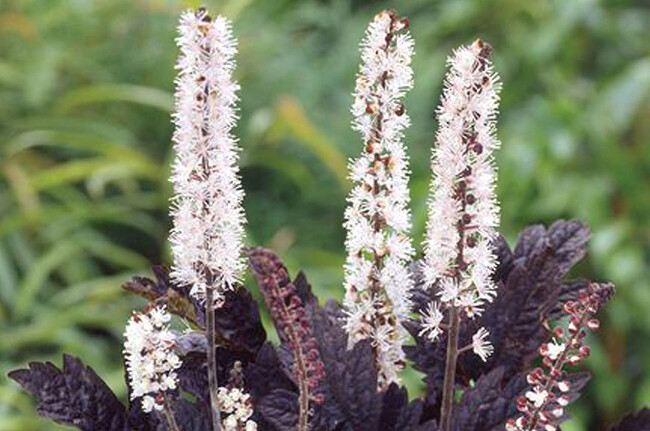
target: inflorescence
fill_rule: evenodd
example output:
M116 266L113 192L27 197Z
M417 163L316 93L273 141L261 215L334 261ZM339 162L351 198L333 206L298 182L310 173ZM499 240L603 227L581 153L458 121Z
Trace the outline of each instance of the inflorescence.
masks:
M142 397L142 409L146 412L163 409L165 405L164 392L176 389L178 380L175 370L180 367L181 361L174 350L176 336L169 329L170 315L164 307L156 306L143 313L134 312L126 327L125 334L124 353L129 381L131 388L131 400Z
M526 376L530 389L517 400L517 408L523 414L516 419L509 419L506 425L506 431L556 431L565 414L564 409L573 400L569 393L571 385L566 373L563 369L565 365L576 366L590 355L590 348L584 341L588 330L594 331L599 329L600 323L594 316L611 298L614 292L613 285L593 283L579 292L577 300L565 302L563 311L568 317L568 328L558 326L554 329L552 341L542 344L539 349L542 360L542 367L537 367Z
M253 403L250 395L244 391L243 372L241 362L236 361L231 370L228 385L218 388L218 396L219 406L222 413L222 426L224 431L257 431L257 424L252 418L254 411Z
M325 377L325 367L321 359L318 347L318 343L314 337L311 327L306 315L307 311L286 269L274 254L269 253L263 248L251 249L249 254L252 258L257 253L259 258L254 259L256 265L264 265L268 268L253 268L259 277L265 277L258 281L267 307L282 339L286 341L294 356L292 371L299 388L303 400L318 404L322 403L323 399L319 382Z
M378 14L368 28L361 46L361 64L357 79L352 108L353 128L361 134L364 145L361 156L350 163L350 177L355 184L349 196L345 217L347 259L345 267L345 297L344 304L347 314L346 328L351 345L362 339L371 339L376 353L379 372L379 386L383 387L399 379L399 374L404 362L403 342L408 336L401 324L408 316L411 309L410 292L413 286L407 266L414 253L409 234L411 226L408 183L409 172L407 155L403 140L403 132L410 122L402 101L406 92L412 88L413 80L410 63L413 52L413 41L408 33L408 20L399 18L394 11L385 11Z
M236 44L229 21L221 15L211 19L202 8L195 12L189 11L183 14L180 21L178 43L180 54L177 64L175 130L173 138L176 155L171 179L175 193L172 210L174 223L170 238L174 260L171 276L178 282L192 287L192 294L204 301L206 289L213 289L215 306L223 300L222 290L231 288L240 278L245 266L242 256L245 216L242 204L244 193L241 187L237 163L239 150L236 140L231 131L237 120L236 108L238 85L232 78L235 62Z
M461 317L474 318L482 313L485 303L494 300L496 289L491 278L496 265L496 258L492 246L499 220L499 210L495 190L496 175L492 152L500 146L496 136L495 119L498 108L500 85L489 58L490 46L478 40L471 45L459 48L448 60L449 70L445 83L445 88L438 114L439 126L431 163L433 172L426 237L424 245L425 255L422 267L426 285L437 294L437 298L423 313L421 335L426 335L432 340L436 340L445 328L445 315L452 307ZM492 353L487 331L481 328L473 338L472 350L484 360Z

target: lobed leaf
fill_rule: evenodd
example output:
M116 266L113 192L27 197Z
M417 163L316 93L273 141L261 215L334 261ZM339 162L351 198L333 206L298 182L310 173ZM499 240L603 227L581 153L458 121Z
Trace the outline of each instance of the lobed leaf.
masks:
M49 362L31 362L28 369L18 369L9 373L9 377L17 382L35 397L38 404L37 409L40 414L62 424L73 426L85 431L126 431L130 429L128 416L125 408L106 384L95 372L92 368L85 366L79 359L64 354L62 370Z
M628 414L617 423L610 428L610 431L650 431L650 409L644 407L644 409Z

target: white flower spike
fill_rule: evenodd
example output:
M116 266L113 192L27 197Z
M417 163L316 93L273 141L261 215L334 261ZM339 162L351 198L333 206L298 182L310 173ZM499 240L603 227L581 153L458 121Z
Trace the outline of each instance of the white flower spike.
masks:
M174 351L174 344L175 336L169 329L170 316L164 307L155 307L145 313L134 312L127 324L125 334L124 352L128 377L132 389L131 400L142 397L142 408L146 413L154 410L162 410L164 406L163 393L176 388L178 379L175 370L181 366L181 361Z
M380 388L399 380L399 375L404 359L402 345L407 335L400 322L407 318L411 308L410 293L412 286L408 265L414 253L409 236L411 224L408 183L409 172L407 155L403 140L403 131L410 124L402 100L406 92L412 88L413 81L410 63L413 52L413 42L407 31L409 22L391 11L378 13L368 28L361 46L361 64L357 79L352 110L353 128L361 134L364 146L361 156L350 163L350 177L355 185L349 196L345 217L347 259L345 269L345 306L348 316L346 327L351 345L362 339L371 339L377 356Z
M424 249L425 254L422 269L425 283L436 295L443 314L452 307L457 308L460 317L472 319L482 314L486 302L492 302L497 292L491 277L496 265L496 259L492 244L497 234L499 211L495 190L496 174L492 154L500 145L496 135L496 116L498 108L500 85L489 58L490 46L477 39L473 44L459 48L448 60L449 69L440 106L437 112L439 126L431 162L433 176L429 204L429 211ZM486 350L475 348L481 358L485 360ZM422 321L425 328L427 323L425 314Z
M193 295L204 301L206 289L213 289L216 306L223 300L223 291L230 288L239 281L245 265L242 256L245 216L242 204L244 193L241 187L237 163L239 154L237 142L231 131L237 120L236 108L238 85L232 77L235 66L236 43L228 20L220 16L211 19L203 9L196 12L187 11L181 17L177 42L180 50L176 83L176 111L173 117L176 128L173 137L176 154L171 179L175 195L172 200L173 227L170 238L174 260L171 275L177 282L191 286Z

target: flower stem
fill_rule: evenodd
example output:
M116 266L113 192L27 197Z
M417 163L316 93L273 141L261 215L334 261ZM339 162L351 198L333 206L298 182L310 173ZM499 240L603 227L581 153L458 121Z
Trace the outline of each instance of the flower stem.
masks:
M309 390L307 386L307 382L306 378L301 378L299 381L300 390L299 388L299 419L297 431L308 431L309 427L308 421L309 419ZM302 365L304 369L304 362Z
M293 349L295 361L294 366L297 371L295 374L299 390L299 418L297 431L308 431L309 427L309 404L310 398L307 366L303 347L300 342L299 329L295 326L299 323L292 321L292 314L283 298L278 303L280 307L280 312L285 316L284 320L288 323L285 328L285 332L289 340L293 340ZM279 289L276 293L277 297L282 297Z
M455 378L458 354L458 342L460 322L460 317L458 308L453 305L450 309L449 320L450 320L447 344L447 350L443 389L443 397L441 409L440 426L440 431L450 431L451 427L451 418L453 406L453 401L455 382Z
M165 396L164 407L162 411L162 412L168 424L168 429L171 431L180 431L180 428L179 428L174 416L171 406L169 403L167 398Z
M213 299L213 292L209 286L206 290L206 325L208 372L209 391L211 403L212 430L217 431L221 431L221 419L219 402L217 392L218 387L215 333L215 309Z

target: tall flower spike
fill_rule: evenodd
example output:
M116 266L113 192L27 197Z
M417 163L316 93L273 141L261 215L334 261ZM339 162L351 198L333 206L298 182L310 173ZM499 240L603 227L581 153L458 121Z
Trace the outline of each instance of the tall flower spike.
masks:
M345 267L345 306L347 314L346 328L351 344L363 339L371 339L377 356L380 388L398 380L404 359L402 346L407 334L400 322L406 319L411 309L410 294L412 283L407 266L414 253L409 236L411 224L408 183L409 171L407 154L403 141L403 132L410 122L401 99L413 84L412 71L410 65L413 52L413 41L408 33L408 20L399 18L394 11L385 11L378 14L368 28L361 46L361 66L357 78L352 109L354 129L361 133L364 145L361 156L350 163L350 177L355 184L349 196L345 217L347 259Z
M164 307L155 307L144 313L134 312L127 324L125 334L124 352L128 377L132 388L131 400L142 397L142 409L146 412L164 409L164 392L175 389L178 381L175 371L181 366L181 361L174 351L175 336L169 329L170 316Z
M447 316L447 348L440 421L440 431L450 431L456 368L458 354L471 349L485 361L492 351L485 329L474 334L472 345L459 348L458 341L461 318L472 318L481 314L485 303L493 300L496 290L491 279L496 263L492 242L496 235L499 213L495 193L495 171L492 152L499 146L495 130L495 118L498 106L500 84L489 59L490 46L478 40L471 45L457 49L448 60L449 71L446 77L445 87L438 113L439 126L431 161L433 177L430 197L426 237L424 245L425 256L422 270L426 285L437 294L441 309ZM434 340L443 328L439 319L437 327L429 314L422 317L424 333Z
M242 206L243 195L237 167L239 148L231 131L237 120L236 107L238 86L232 76L235 65L236 42L227 19L220 16L212 19L200 8L197 12L187 11L181 17L177 42L181 52L177 64L178 74L176 81L176 111L173 117L176 128L173 138L176 155L171 180L174 190L172 213L174 223L170 238L174 260L171 276L178 282L192 286L192 294L203 301L206 297L206 289L212 289L215 305L224 299L222 293L239 280L245 266L242 256L245 216Z
M443 309L456 306L464 316L472 318L481 314L484 303L492 301L496 293L491 277L497 261L491 243L495 237L499 218L499 210L495 194L495 169L493 165L493 151L500 146L495 134L495 118L498 107L500 84L488 58L490 47L479 40L468 46L457 49L448 61L450 70L446 78L444 94L438 111L439 127L432 156L433 178L430 197L423 270L426 284L436 292Z

